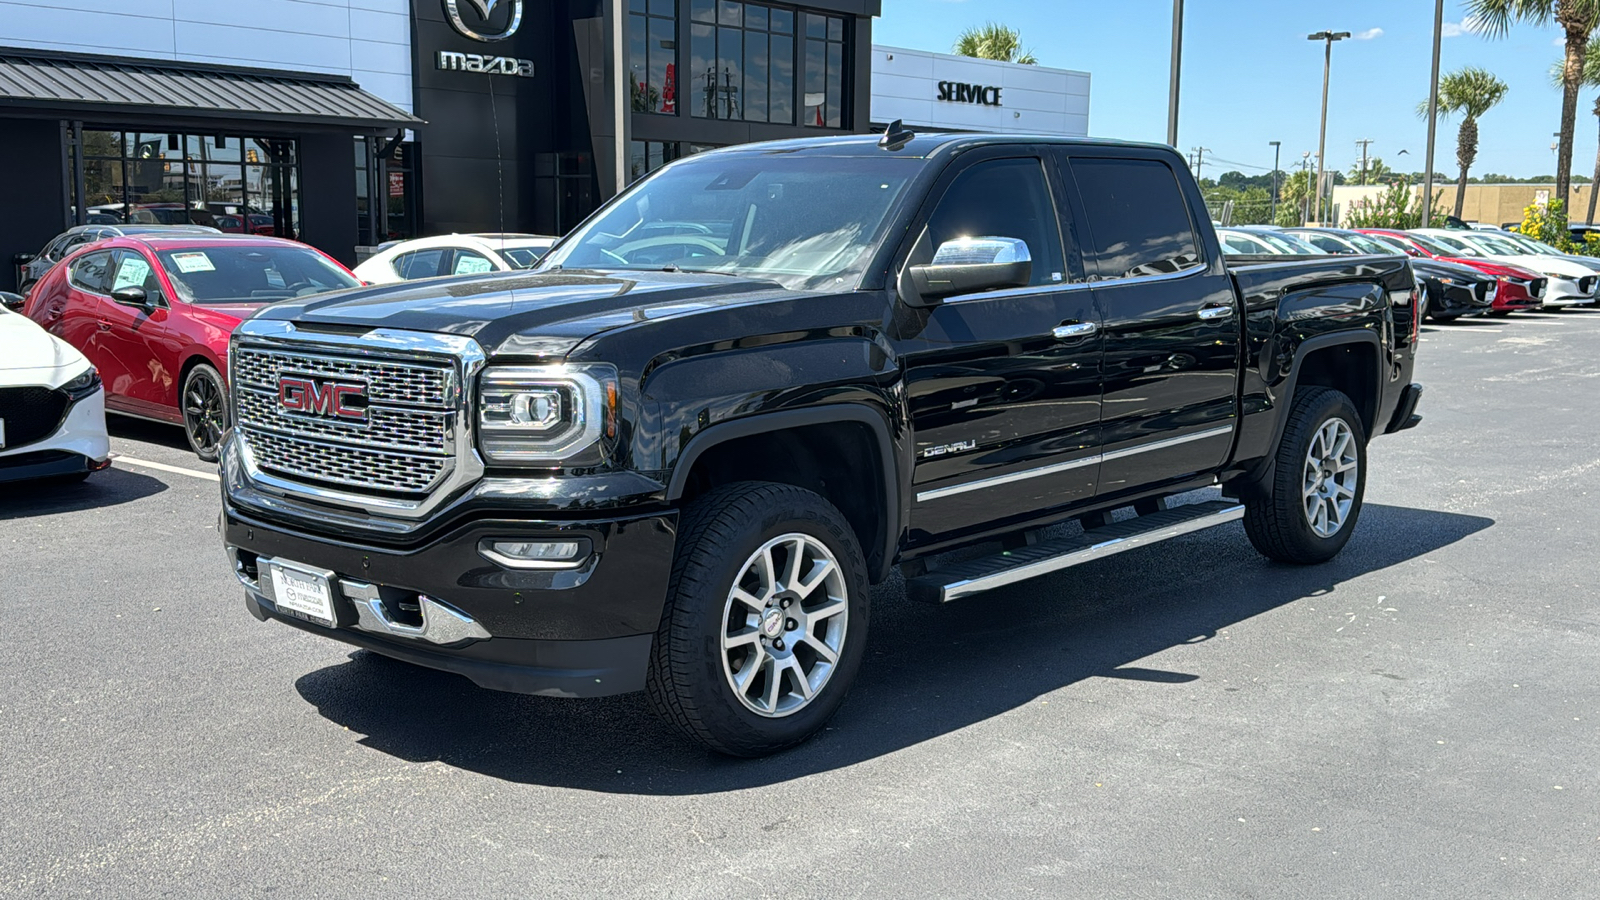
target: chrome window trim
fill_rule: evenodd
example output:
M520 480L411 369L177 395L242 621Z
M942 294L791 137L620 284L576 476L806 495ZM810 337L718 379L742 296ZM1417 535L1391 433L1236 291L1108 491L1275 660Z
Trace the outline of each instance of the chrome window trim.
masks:
M949 297L942 302L946 305L996 299L1019 298L1060 293L1087 289L1093 286L1090 282L1079 281L1055 283L1045 285L1006 289Z
M1196 441L1232 434L1235 427L1230 424L1187 435L1157 441L1105 453L1099 453L1064 462L955 485L943 487L917 493L916 499L919 503L1071 470L1094 464L1121 459L1143 453L1157 451Z
M1150 275L1126 276L1114 278L1108 278L1087 282L1088 286L1097 288L1144 282L1155 282L1166 281L1195 276L1209 271L1210 265L1206 262L1198 262L1191 266L1175 272Z
M249 319L234 332L233 346L252 345L271 351L315 354L336 351L342 355L388 358L409 356L437 364L441 358L451 358L455 366L449 408L456 418L453 438L454 464L443 480L431 486L425 496L415 500L383 497L360 492L331 489L270 475L256 465L246 441L236 428L231 438L242 473L254 492L275 495L289 501L302 500L356 510L376 518L420 520L481 479L485 466L476 448L476 431L472 408L472 395L477 376L487 363L487 354L471 337L381 328L357 335L302 331L289 321ZM234 383L234 364L237 354L229 352L229 382ZM230 492L235 498L250 503L244 493ZM307 510L302 515L320 515Z

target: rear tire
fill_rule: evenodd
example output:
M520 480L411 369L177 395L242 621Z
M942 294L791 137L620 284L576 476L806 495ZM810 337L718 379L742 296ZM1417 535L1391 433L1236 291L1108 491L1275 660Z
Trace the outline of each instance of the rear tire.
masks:
M222 380L216 369L203 363L193 367L184 380L179 399L186 437L197 458L207 462L215 462L219 456L222 436L229 426L228 400Z
M646 687L649 703L660 717L688 737L718 753L747 757L767 755L801 743L821 729L841 705L862 661L867 634L869 603L865 563L855 534L838 510L815 493L787 485L748 481L722 487L691 503L683 514L667 600L652 652Z
M1316 387L1297 392L1274 461L1274 481L1270 496L1247 502L1244 522L1248 536L1258 551L1271 559L1292 564L1324 563L1342 550L1356 527L1364 496L1366 464L1366 436L1357 410L1348 396L1332 388Z

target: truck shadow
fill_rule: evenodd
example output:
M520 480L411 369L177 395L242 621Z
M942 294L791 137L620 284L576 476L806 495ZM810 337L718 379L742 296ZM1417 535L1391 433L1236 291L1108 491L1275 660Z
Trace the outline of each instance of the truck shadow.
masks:
M1212 639L1220 631L1279 607L1326 593L1343 582L1411 560L1493 526L1491 518L1368 504L1354 539L1338 560L1304 569L1271 563L1256 555L1237 524L1204 532L945 607L912 605L897 579L876 589L868 656L852 694L827 730L801 747L765 760L730 760L698 749L656 720L639 694L595 700L566 700L521 696L479 689L463 678L410 666L366 651L352 652L350 661L303 675L295 687L327 719L364 736L360 744L411 762L437 761L507 781L612 793L683 795L735 790L773 784L870 760L972 725L1093 677L1140 679L1158 689L1189 690L1202 676L1130 665L1162 650Z

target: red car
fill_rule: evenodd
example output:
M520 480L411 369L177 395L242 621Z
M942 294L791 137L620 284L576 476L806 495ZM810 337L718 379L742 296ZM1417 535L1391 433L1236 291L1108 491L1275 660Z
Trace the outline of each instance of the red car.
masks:
M261 306L275 301L359 285L360 281L339 263L314 248L293 241L256 235L126 236L89 245L56 264L31 290L23 312L47 330L80 350L99 371L105 384L107 411L184 426L191 447L202 460L215 461L228 420L225 379L229 337L238 324Z
M1489 315L1506 316L1512 312L1540 308L1547 281L1543 275L1520 267L1490 260L1482 257L1455 257L1450 249L1430 240L1425 236L1397 230L1381 229L1355 229L1364 233L1387 239L1410 255L1466 265L1497 279L1498 287Z

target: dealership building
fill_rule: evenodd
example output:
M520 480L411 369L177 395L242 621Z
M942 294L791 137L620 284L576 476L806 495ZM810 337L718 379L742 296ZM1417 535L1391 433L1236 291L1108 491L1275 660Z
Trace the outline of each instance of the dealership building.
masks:
M304 240L351 264L359 248L390 239L454 232L564 233L633 180L683 155L745 142L865 131L897 118L916 128L1086 134L1089 78L1079 73L872 46L872 25L882 0L806 0L801 5L733 0L105 0L61 6L0 0L0 170L9 173L7 215L0 219L0 262L37 250L71 224L189 221ZM14 267L0 265L0 290L14 287Z

